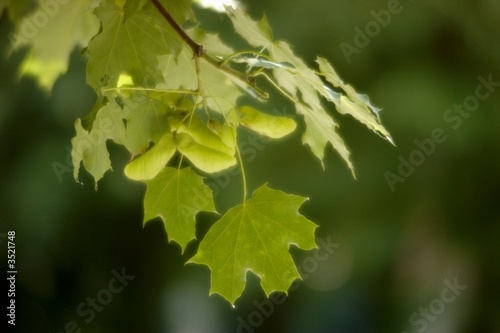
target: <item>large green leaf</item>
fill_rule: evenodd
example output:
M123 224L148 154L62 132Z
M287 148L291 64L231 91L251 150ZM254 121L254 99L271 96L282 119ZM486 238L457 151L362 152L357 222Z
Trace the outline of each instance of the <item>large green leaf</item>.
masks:
M306 198L271 189L265 185L255 191L252 198L243 204L230 209L209 231L200 244L198 252L189 262L207 265L211 270L211 293L217 293L221 295L233 304L243 291L246 283L246 275L249 270L260 277L262 286L267 296L276 291L286 292L294 280L300 277L289 251L290 246L294 245L302 249L309 250L316 247L314 235L316 225L298 213L298 209L304 202Z
M350 154L344 142L337 132L338 125L325 111L318 94L318 89L322 89L324 85L319 77L310 69L306 65L302 60L295 55L287 43L277 41L273 44L270 53L276 61L292 63L295 67L291 68L282 68L274 69L273 73L278 83L289 93L299 101L296 105L297 112L303 116L306 124L306 130L303 136L303 143L309 145L315 156L317 156L323 165L324 149L329 142L332 146L340 155L354 174L352 162L350 160Z
M70 55L75 47L85 47L88 42L99 30L99 23L93 12L100 0L77 0L67 1L60 4L57 0L50 3L39 0L36 8L22 19L14 34L8 34L13 49L17 50L23 47L29 47L29 50L20 67L20 74L25 75L31 75L36 77L41 86L49 92L58 77L67 71ZM15 8L22 4L26 1L21 1Z
M279 66L271 66L277 85L287 93L289 97L295 104L298 113L304 117L306 125L306 130L303 135L303 143L310 146L313 153L323 163L325 146L330 143L346 162L351 170L353 169L348 150L336 130L338 126L334 121L324 110L318 92L323 90L324 85L320 77L305 64L303 60L296 56L288 44L281 41L273 41L266 22L265 18L258 22L251 20L248 16L237 10L228 8L234 26L237 32L247 40L252 46L267 48L274 64L287 64ZM268 62L256 62L252 65L259 65L263 68L270 67Z
M102 23L102 31L90 43L87 50L89 57L87 69L87 82L99 93L102 86L116 86L120 74L127 74L131 76L134 82L144 85L155 85L162 81L162 74L157 70L158 62L158 56L164 54L178 54L182 47L182 42L178 36L153 6L150 1L131 15L125 21L124 14L124 9L116 5L114 0L105 0L96 10L96 14Z
M267 51L269 55L255 58L245 57L234 58L233 62L245 62L251 67L257 67L261 70L272 69L275 84L286 93L288 98L295 103L298 113L304 116L306 124L306 130L303 136L303 142L311 147L313 153L322 161L326 145L330 143L346 162L354 174L353 167L349 157L349 152L344 143L336 131L338 126L325 110L319 97L322 96L335 105L338 112L342 114L349 114L375 132L392 143L392 139L389 133L380 123L379 114L380 110L372 105L367 96L357 93L353 87L344 83L326 60L318 57L317 62L320 68L319 74L309 68L303 60L296 56L288 44L281 41L273 41L265 18L256 22L240 11L228 8L235 30L253 46ZM333 87L326 86L319 75L323 76ZM340 90L335 92L332 88Z
M156 217L160 217L163 221L170 240L178 243L183 250L189 242L195 238L195 218L197 213L201 211L212 212L216 213L210 188L203 183L203 178L198 175L190 168L185 168L180 170L172 168L165 168L152 180L146 181L147 187L144 202L144 223Z

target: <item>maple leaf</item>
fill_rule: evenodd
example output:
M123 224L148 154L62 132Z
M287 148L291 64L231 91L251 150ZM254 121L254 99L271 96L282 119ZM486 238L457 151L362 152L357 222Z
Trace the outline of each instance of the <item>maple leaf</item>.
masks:
M272 43L272 32L270 27L265 16L261 20L257 21L252 20L249 16L241 12L240 10L232 8L231 6L225 6L225 8L229 14L233 23L235 29L242 37L246 39L249 44L255 47L266 47Z
M243 291L246 283L246 275L248 270L260 277L262 286L267 296L276 291L286 292L294 280L300 277L289 251L290 246L294 245L305 250L316 248L314 233L316 225L297 212L307 198L274 190L265 185L255 191L252 198L246 202L231 209L210 229L205 237L201 242L197 254L188 262L207 265L211 270L211 294L218 293L233 304Z
M338 124L325 112L318 94L324 90L324 85L320 77L312 70L308 68L304 61L295 55L287 43L280 41L273 41L269 26L265 17L258 21L254 21L245 14L235 9L227 7L230 17L237 32L246 39L249 44L255 47L262 47L269 50L270 57L273 61L254 60L249 62L248 59L244 61L255 66L259 65L263 68L272 68L274 76L278 86L289 94L289 98L294 102L298 113L304 117L306 125L306 129L303 135L303 143L309 145L313 153L321 162L323 166L324 151L327 144L330 143L346 162L350 169L353 170L349 152L343 141L337 133Z
M343 82L326 59L318 57L316 61L321 71L316 72L308 67L303 60L296 56L288 44L281 41L274 41L265 17L258 21L254 21L247 15L233 8L226 7L236 31L254 47L263 48L260 52L260 57L241 57L233 59L234 62L242 62L247 63L249 67L259 67L263 69L272 69L273 76L276 81L275 85L286 92L288 98L295 103L297 112L305 118L306 129L303 135L303 143L309 145L313 153L323 163L325 146L330 143L346 162L354 175L353 165L350 160L350 154L342 139L337 132L338 125L324 109L319 97L321 96L336 106L336 110L342 114L349 114L388 141L393 143L391 136L380 122L379 115L380 109L374 106L369 100L367 96L357 93L353 87ZM324 77L337 91L325 84L320 76ZM261 52L269 52L267 56Z
M337 132L338 125L331 116L327 114L321 104L318 93L318 89L323 89L324 85L319 77L310 69L305 64L301 59L294 55L289 45L283 42L275 42L271 49L271 53L277 61L294 63L294 67L291 71L287 68L276 68L273 72L279 84L296 98L299 98L304 102L300 103L296 103L297 112L303 116L306 124L306 128L302 139L303 143L309 145L314 155L318 157L324 167L323 161L325 148L328 143L336 150L347 164L354 176L354 169L350 157L350 153L341 137Z
M157 83L162 81L162 75L157 70L159 54L178 54L183 46L181 40L150 2L138 7L141 9L129 14L128 18L125 20L124 8L116 5L115 1L105 0L95 11L102 24L102 31L90 42L87 50L89 57L87 68L87 82L99 93L102 86L116 86L119 76L125 73L131 76L134 82L145 84Z
M146 181L147 187L144 202L144 223L154 218L159 216L163 221L170 240L178 243L183 250L189 242L195 238L195 218L197 213L201 211L216 213L213 201L211 189L203 183L203 178L195 173L191 168L185 168L180 170L167 167L162 170L153 180Z
M302 138L303 143L309 145L314 155L318 156L323 166L324 149L327 143L331 143L333 147L342 157L354 175L354 169L351 161L350 160L350 153L341 137L336 131L337 125L330 116L321 109L316 110L308 108L302 105L296 105L297 112L304 117L306 128Z
M352 115L355 119L364 124L382 137L393 144L394 144L390 134L380 122L379 115L380 109L373 106L366 95L362 95L356 92L352 86L344 83L337 74L331 65L326 59L319 57L316 59L320 69L320 74L325 77L327 81L335 87L340 88L344 91L346 95L336 93L332 94L332 92L325 87L326 95L324 94L325 97L335 103L336 106L339 113Z
M95 118L89 131L82 127L81 120L77 119L75 123L76 135L72 140L72 150L71 155L74 168L74 177L77 182L81 161L95 179L96 188L98 182L107 170L111 169L111 164L106 144L107 140L112 140L118 144L124 144L126 140L125 125L121 117L121 108L113 101L103 106L98 110ZM100 105L99 101L96 105Z
M9 35L13 50L17 50L23 47L29 47L29 50L20 67L20 74L35 76L41 87L48 91L52 89L54 83L59 76L67 71L70 54L76 46L84 47L93 36L98 32L99 23L93 12L100 0L75 0L62 4L55 2L38 7L22 19L15 33ZM26 1L22 1L15 8L21 5ZM12 6L13 1L8 5Z

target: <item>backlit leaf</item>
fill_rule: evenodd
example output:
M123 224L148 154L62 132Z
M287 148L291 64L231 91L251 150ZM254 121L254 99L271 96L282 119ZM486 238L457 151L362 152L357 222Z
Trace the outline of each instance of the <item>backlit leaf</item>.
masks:
M350 154L342 139L337 132L338 126L331 116L326 113L319 97L317 89L323 88L324 85L319 77L310 69L305 64L302 60L294 55L292 49L285 43L279 42L272 45L271 53L277 60L291 62L295 65L294 71L274 69L274 75L281 86L294 96L301 96L296 98L300 98L303 102L296 104L297 112L303 116L306 124L306 130L303 136L303 143L309 145L314 155L317 156L323 166L324 150L329 142L332 146L340 155L354 174L353 166L350 160Z
M140 10L135 12L124 20L124 9L116 5L115 1L103 0L102 4L96 9L96 14L102 23L102 30L90 43L87 50L89 57L87 68L87 82L99 93L102 86L115 86L121 74L126 73L132 77L134 82L144 85L155 85L162 81L162 74L157 70L158 62L158 56L164 54L178 54L182 47L182 41L149 1Z
M36 7L32 12L23 18L15 32L9 36L13 50L17 50L23 47L29 47L29 50L20 67L20 74L35 76L41 86L49 92L58 77L67 71L70 53L77 47L85 47L88 42L99 30L99 23L93 12L100 0L71 0L61 4L57 1L49 2L39 1L41 7Z
M126 177L145 183L144 222L161 217L170 240L178 243L183 251L195 237L196 216L200 211L216 213L212 191L198 173L214 174L245 162L241 157L247 150L242 149L247 142L237 140L240 126L273 139L281 138L296 130L295 114L290 117L265 112L265 104L272 91L288 100L305 125L302 141L323 164L326 147L332 146L353 170L350 154L338 132L339 128L328 108L351 116L391 142L391 137L379 120L380 109L374 106L366 95L359 94L352 86L343 82L326 59L316 58L315 69L297 55L288 43L274 39L266 17L255 21L242 10L224 6L236 32L248 43L247 48L236 50L224 43L218 35L205 32L197 22L191 6L193 0L0 0L0 13L7 8L17 29L7 36L14 49L27 48L20 67L23 74L35 75L45 89L50 90L58 76L66 71L70 54L77 47L83 47L87 68L87 81L97 94L97 102L88 115L76 120L71 155L77 182L82 163L97 183L112 166L108 146L111 141L127 149L131 160L124 168ZM286 292L299 274L289 251L291 246L306 250L315 248L314 234L316 225L297 212L307 198L270 189L266 184L255 191L252 198L247 200L245 164L230 174L242 173L244 203L228 210L207 232L191 262L206 265L211 269L211 293L218 293L233 304L243 292L249 271L258 277L267 296L276 291ZM259 107L245 106L257 100L262 101Z
M259 21L255 21L250 18L244 14L240 11L229 6L225 6L236 30L242 37L246 39L249 44L255 47L266 47L270 42L273 38L271 29L269 25L265 16Z
M144 223L156 217L160 217L163 221L170 241L176 241L181 247L184 250L188 242L195 238L195 217L198 212L203 211L216 213L210 188L203 183L203 178L198 175L190 168L185 168L180 170L172 168L164 168L154 179L146 181L147 187L144 203Z
M357 93L352 86L344 83L339 77L327 60L323 58L318 58L317 62L319 65L321 73L334 87L341 88L347 95L340 95L340 99L332 99L330 100L336 104L337 109L340 113L353 115L352 116L357 120L365 125L392 143L392 139L390 135L383 125L380 124L379 113L380 109L373 106L366 95L362 95Z
M252 198L243 204L230 209L209 231L201 242L197 253L189 262L207 265L211 271L211 293L218 293L233 304L243 291L246 283L246 275L249 270L260 277L262 286L267 296L276 291L286 292L294 280L300 277L289 251L291 245L307 250L316 248L314 233L316 225L297 212L307 198L274 190L265 185L255 191Z
M329 116L321 110L317 111L298 105L297 108L297 112L303 116L306 124L306 130L303 136L303 143L309 145L313 153L322 161L324 156L324 150L327 143L330 143L346 162L354 175L353 166L350 160L350 154L343 141L336 131L337 125L330 116Z
M74 167L74 178L78 181L79 168L82 161L85 169L89 171L94 178L96 184L103 176L105 172L111 168L111 164L106 144L107 140L112 140L116 143L120 144L124 144L126 140L125 126L120 115L122 111L116 103L110 102L99 109L90 131L82 128L80 118L75 122L76 135L72 140L72 150L71 154Z

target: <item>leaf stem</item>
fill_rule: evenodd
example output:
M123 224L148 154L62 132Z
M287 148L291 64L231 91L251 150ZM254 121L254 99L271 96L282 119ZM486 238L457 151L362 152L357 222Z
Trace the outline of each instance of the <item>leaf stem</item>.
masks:
M220 70L242 81L251 89L262 98L267 99L270 97L267 93L256 86L255 76L242 73L230 67L224 65L224 63L209 55L205 51L203 46L197 43L189 36L186 33L158 0L151 0L153 4L174 30L188 46L192 50L194 58L202 58L210 64Z
M106 88L101 91L105 93L112 91L141 91L148 92L167 93L178 94L195 95L199 95L199 91L189 90L183 90L181 89L171 90L155 88L133 87L118 87L114 88Z
M304 105L296 98L295 98L282 89L279 85L274 82L267 74L263 72L260 72L255 75L257 76L262 76L278 90L284 97L288 99L292 102L296 104L300 104Z
M243 196L243 205L245 205L247 201L247 183L245 169L243 164L243 160L240 151L239 147L236 143L236 148L237 156L239 163L237 164L239 164L242 176Z

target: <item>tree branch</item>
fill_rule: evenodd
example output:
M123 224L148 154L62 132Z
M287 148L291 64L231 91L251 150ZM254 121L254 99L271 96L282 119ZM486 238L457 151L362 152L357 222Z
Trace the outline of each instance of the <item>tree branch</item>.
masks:
M266 99L269 97L268 93L262 90L256 86L256 81L254 76L248 75L246 73L242 73L230 67L224 65L224 63L219 61L215 58L207 54L204 49L203 46L197 43L189 36L185 32L158 0L151 0L153 4L174 30L188 46L192 50L194 58L201 58L203 59L213 66L245 83L252 91L262 98Z
M163 6L158 0L152 0L153 4L166 20L169 24L184 41L191 49L193 51L194 57L200 57L204 54L204 50L202 45L198 44L188 36L170 14Z

